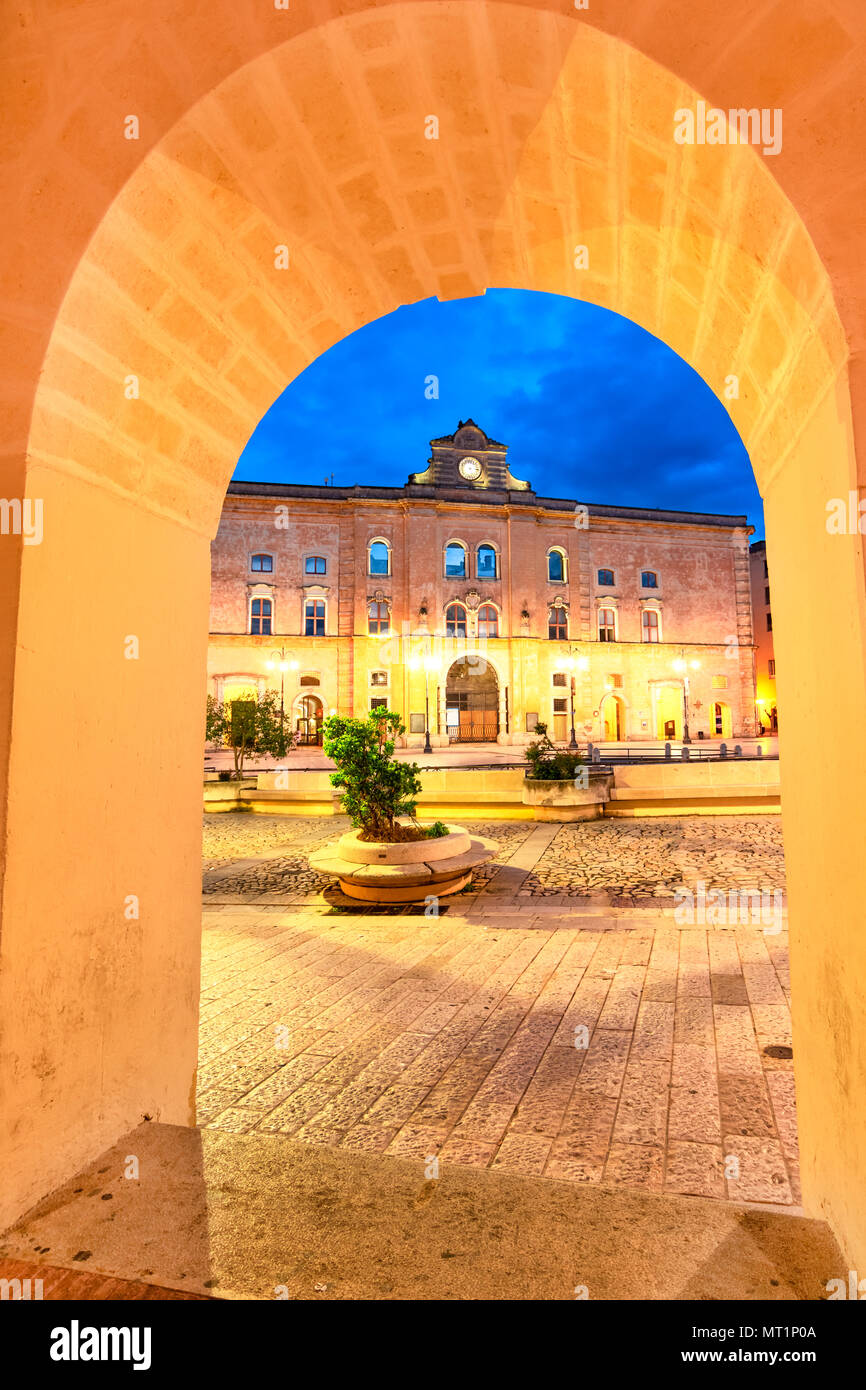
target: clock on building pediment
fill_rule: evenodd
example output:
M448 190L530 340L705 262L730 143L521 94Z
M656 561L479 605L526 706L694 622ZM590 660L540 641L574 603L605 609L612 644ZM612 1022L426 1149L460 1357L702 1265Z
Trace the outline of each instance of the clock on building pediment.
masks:
M487 494L512 490L531 491L531 485L513 477L507 465L507 446L491 438L472 420L460 421L454 434L430 440L432 453L426 471L409 475L409 483L446 490L477 490Z

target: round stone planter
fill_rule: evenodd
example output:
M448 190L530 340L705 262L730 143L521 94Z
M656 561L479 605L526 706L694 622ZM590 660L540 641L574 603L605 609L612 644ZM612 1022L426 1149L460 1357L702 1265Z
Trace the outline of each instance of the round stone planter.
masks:
M604 804L609 801L613 775L612 770L602 767L589 767L588 772L588 784L584 786L574 779L560 780L546 780L526 778L523 785L523 803L533 807L535 820L561 822L596 819L604 815Z
M441 897L457 892L469 883L473 869L495 856L497 846L491 841L471 835L460 826L449 826L449 834L438 838L393 843L360 840L357 829L344 834L338 844L310 855L310 865L318 872L336 876L344 893L350 898L386 904L420 902L431 896Z

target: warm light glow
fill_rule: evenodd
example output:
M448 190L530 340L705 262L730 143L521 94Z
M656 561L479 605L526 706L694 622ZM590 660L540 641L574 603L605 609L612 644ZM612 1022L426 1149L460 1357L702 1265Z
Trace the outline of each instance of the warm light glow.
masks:
M685 669L686 665L685 661L680 658L676 658L673 662L673 669L677 671L682 671Z

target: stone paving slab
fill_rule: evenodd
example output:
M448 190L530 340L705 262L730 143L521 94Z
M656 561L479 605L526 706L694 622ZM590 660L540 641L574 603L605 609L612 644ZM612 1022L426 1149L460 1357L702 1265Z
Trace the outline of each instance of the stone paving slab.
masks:
M530 927L490 925L469 917L331 917L326 910L257 908L254 915L205 908L199 1122L234 1133L279 1133L356 1150L424 1159L438 1155L459 1163L599 1183L793 1206L799 1202L792 1060L766 1057L762 1048L791 1038L786 1004L716 1003L711 995L696 992L695 962L710 960L711 930L673 931L666 925L593 929L541 921ZM742 978L746 962L762 953L775 974L764 937L730 933L719 959L728 979ZM775 938L774 959L784 961Z
M772 818L712 817L564 825L523 822L470 827L497 839L500 849L487 874L429 918L420 909L360 907L309 881L306 854L342 833L342 820L231 815L206 818L205 913L199 1090L199 1122L226 1132L280 1134L360 1152L428 1159L591 1183L795 1207L799 1201L797 1138L790 1037L787 935L779 926L689 922L674 911L672 892L694 885L781 890L784 880L778 825Z
M667 1160L667 1186L660 1190L658 1146L614 1145L608 1160L612 1189L540 1177L550 1142L545 1136L513 1135L487 1171L467 1161L468 1148L441 1162L435 1176L426 1161L301 1142L281 1134L221 1132L148 1123L131 1132L29 1212L0 1242L0 1259L25 1263L46 1279L46 1295L58 1269L80 1281L84 1251L92 1297L125 1297L104 1280L135 1280L148 1286L139 1296L164 1297L166 1288L193 1295L266 1300L519 1300L628 1300L825 1300L829 1278L847 1277L847 1264L825 1224L776 1210L674 1194L671 1177L692 1191L703 1182L717 1196L722 1174L711 1146L692 1145ZM139 1180L123 1177L130 1153L139 1158ZM70 1280L67 1295L83 1296Z

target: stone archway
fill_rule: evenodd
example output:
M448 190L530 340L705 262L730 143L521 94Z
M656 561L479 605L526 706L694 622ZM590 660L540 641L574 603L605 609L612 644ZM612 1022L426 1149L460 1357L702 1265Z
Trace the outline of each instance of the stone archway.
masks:
M866 286L850 208L862 208L862 108L856 87L866 28L860 0L816 0L810 13L823 42L805 43L797 8L776 0L755 21L753 0L694 0L687 26L665 6L614 0L576 16L551 3L346 3L338 20L318 7L245 11L218 0L206 12L145 0L133 11L106 0L97 26L81 31L74 65L56 61L69 27L26 15L11 40L7 71L27 97L11 103L15 161L2 269L11 335L5 495L41 499L46 519L43 545L0 545L0 829L5 847L0 998L9 1118L1 1224L146 1114L189 1123L196 1061L200 767L210 540L235 458L274 396L320 352L364 322L427 295L449 298L510 285L582 296L631 317L675 348L730 406L765 498L776 642L785 710L785 792L798 815L783 815L789 871L797 1078L807 1208L828 1216L853 1262L866 1263L866 1038L860 982L866 975L859 889L851 879L861 833L841 791L866 775L865 616L862 539L827 535L826 500L847 497L865 471L853 447L864 431ZM746 146L684 147L671 142L671 112L706 98L723 107L794 105L798 128L775 163ZM49 709L76 801L44 797L56 773L42 718ZM157 745L140 738L170 681L175 694ZM836 728L815 757L814 732L827 708L837 708ZM75 1039L53 1027L74 1000ZM134 105L138 139L125 140L121 112ZM437 112L439 140L423 138L428 113ZM814 930L832 908L834 932ZM82 67L101 78L80 88Z
M500 731L499 718L499 682L493 665L483 658L470 656L454 661L447 672L445 694L446 728L450 741L462 743L496 742Z

